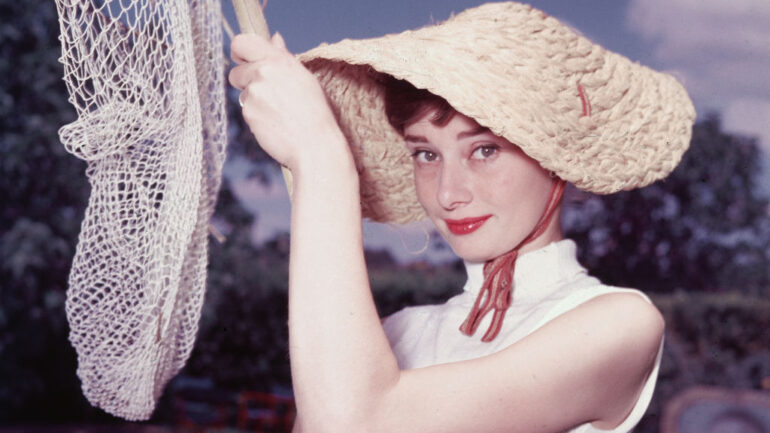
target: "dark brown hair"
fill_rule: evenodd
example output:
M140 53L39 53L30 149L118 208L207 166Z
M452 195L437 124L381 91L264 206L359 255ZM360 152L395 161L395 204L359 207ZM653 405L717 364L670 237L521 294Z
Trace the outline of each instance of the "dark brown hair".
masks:
M385 111L389 122L402 136L406 126L422 117L428 112L435 111L430 120L434 125L442 126L449 122L457 112L445 99L426 90L417 88L407 81L395 78L391 76L385 76L383 80L384 88L384 99Z

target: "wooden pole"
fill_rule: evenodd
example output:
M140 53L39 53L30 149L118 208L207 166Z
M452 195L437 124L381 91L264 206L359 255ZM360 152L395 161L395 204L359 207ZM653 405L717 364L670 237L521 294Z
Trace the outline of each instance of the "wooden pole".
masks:
M270 36L269 30L264 16L262 6L258 0L231 0L237 17L240 30L243 33L255 33L269 40ZM290 197L292 193L292 174L287 168L282 166L282 174Z
M241 33L255 33L266 38L270 37L268 27L263 13L262 6L258 0L231 0L236 14Z

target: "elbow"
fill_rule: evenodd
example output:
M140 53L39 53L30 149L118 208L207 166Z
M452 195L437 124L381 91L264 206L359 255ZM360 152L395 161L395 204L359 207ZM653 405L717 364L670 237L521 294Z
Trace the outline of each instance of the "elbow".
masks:
M373 433L374 429L366 423L347 414L330 414L322 419L308 420L306 419L302 421L301 427L298 431L314 433L336 433L345 432L368 433Z
M301 427L303 432L320 433L338 433L342 432L373 433L388 430L388 413L394 393L397 389L402 374L394 360L391 368L375 368L381 374L367 380L346 381L342 387L342 377L334 378L330 383L337 386L322 386L311 394L302 394L297 401L297 411L302 414Z
M390 430L388 426L388 406L387 402L392 400L391 388L387 386L380 386L376 391L358 395L334 396L328 396L325 400L321 410L316 410L314 416L309 416L303 409L301 423L302 431L316 433L337 433L344 432L367 433L377 433Z
M321 410L315 410L313 414L303 410L301 422L299 431L314 433L337 433L344 432L371 433L376 431L372 422L376 418L373 414L373 410L360 402L344 398L335 398L331 396L326 398Z

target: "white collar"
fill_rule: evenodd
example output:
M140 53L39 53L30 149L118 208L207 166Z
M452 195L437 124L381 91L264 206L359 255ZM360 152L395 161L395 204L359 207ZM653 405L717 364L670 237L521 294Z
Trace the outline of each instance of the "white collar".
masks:
M543 298L559 287L561 282L571 278L578 274L585 274L586 270L576 261L576 244L570 238L559 241L553 242L539 249L525 253L516 260L514 275L513 297L514 303L524 301L535 301ZM477 295L484 281L483 269L484 263L474 263L464 262L468 279L464 287L464 291Z

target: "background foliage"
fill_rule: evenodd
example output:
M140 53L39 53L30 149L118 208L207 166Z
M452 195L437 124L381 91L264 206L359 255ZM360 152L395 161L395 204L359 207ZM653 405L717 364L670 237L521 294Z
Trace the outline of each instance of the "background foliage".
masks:
M61 396L76 396L79 392L79 384L74 376L75 359L69 346L63 304L68 272L89 190L84 176L85 164L67 155L58 141L57 128L73 119L74 113L66 100L61 68L57 61L59 55L58 28L53 2L34 9L22 2L3 0L0 4L0 15L4 21L0 29L0 189L0 334L0 421L11 419L35 419L44 407L50 420L66 420L83 412ZM6 21L13 18L20 25L8 25Z
M767 199L757 194L758 148L752 139L724 133L715 114L696 124L692 146L671 178L643 189L604 197L574 193L563 219L569 235L581 245L580 260L607 283L641 288L656 294L653 298L668 320L667 342L656 399L639 431L654 431L663 402L688 385L701 384L760 389L770 376L768 329L770 289L770 228ZM0 0L0 17L14 17L14 25L0 25L0 255L0 423L100 423L117 421L88 405L80 391L63 308L68 273L89 192L82 161L65 153L56 135L58 127L74 119L73 109L67 104L58 57L58 28L53 2L42 2L32 9L22 1ZM283 392L290 386L286 341L286 288L288 237L286 233L259 247L250 242L250 229L256 218L236 199L225 180L214 222L226 235L225 243L212 242L208 289L198 341L190 361L180 377L170 385L154 421L174 419L174 399L193 385L225 400L243 389ZM370 278L380 313L385 315L411 304L440 302L460 289L465 278L459 262L436 266L420 263L403 268L382 252L369 252ZM253 176L265 181L265 155L254 145L238 116L232 116L230 157L250 160Z

